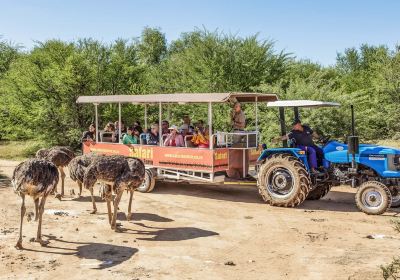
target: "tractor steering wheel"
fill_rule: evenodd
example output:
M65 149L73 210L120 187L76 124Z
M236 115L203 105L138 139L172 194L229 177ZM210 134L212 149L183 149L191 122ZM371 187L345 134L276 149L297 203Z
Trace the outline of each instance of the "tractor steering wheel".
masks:
M329 141L331 139L331 135L321 135L318 140L318 143L319 141L322 145L326 145Z

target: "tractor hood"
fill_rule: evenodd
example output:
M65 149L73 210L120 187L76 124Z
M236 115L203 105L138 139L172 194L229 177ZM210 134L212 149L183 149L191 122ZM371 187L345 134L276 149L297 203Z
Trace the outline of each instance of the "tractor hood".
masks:
M369 167L377 172L381 176L385 178L400 178L400 165L399 167L400 149L395 149L395 148L376 145L360 144L359 148L359 152L355 157L356 162L365 166ZM348 148L347 144L334 141L331 141L323 148L324 152L324 156L326 160L332 163L343 164L349 164L351 161L351 155L348 154Z

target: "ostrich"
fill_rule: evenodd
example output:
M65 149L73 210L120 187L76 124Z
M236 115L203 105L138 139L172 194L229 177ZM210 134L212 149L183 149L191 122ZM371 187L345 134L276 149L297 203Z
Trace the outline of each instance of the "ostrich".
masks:
M36 240L44 247L47 243L42 240L41 237L42 215L43 215L45 202L48 195L50 193L55 189L59 180L59 175L56 166L51 162L40 159L30 159L21 163L15 168L12 179L13 190L20 196L22 200L20 225L19 238L15 247L18 249L23 249L22 244L22 229L23 219L26 211L25 204L25 194L33 197L35 208L35 221L39 220ZM41 198L40 205L39 202L40 196Z
M79 197L80 195L81 197L83 180L86 168L88 167L95 158L100 157L100 155L90 153L88 154L84 154L84 155L73 158L68 165L68 166L70 177L73 181L77 182L79 187ZM93 206L93 210L92 210L91 214L95 214L97 212L97 208L95 202L93 194L93 188L90 188L91 198Z
M47 160L55 164L57 167L60 173L61 179L61 197L65 196L64 195L64 182L65 176L64 167L68 165L71 160L75 157L74 153L70 148L61 146L56 146L49 149L41 149L36 152L36 158L39 158ZM55 192L57 193L57 188L56 186ZM57 196L60 198L60 195Z
M121 156L104 156L95 159L86 169L83 180L84 187L88 189L92 188L97 181L101 181L105 183L102 187L102 192L107 202L107 206L109 222L113 230L117 231L116 224L116 219L118 207L122 195L125 189L130 190L130 197L128 211L128 217L130 220L131 214L131 207L133 195L133 191L142 184L145 174L145 167L142 161L136 158L129 158ZM112 193L113 191L116 195L113 201L114 207L113 216L111 213L111 207Z

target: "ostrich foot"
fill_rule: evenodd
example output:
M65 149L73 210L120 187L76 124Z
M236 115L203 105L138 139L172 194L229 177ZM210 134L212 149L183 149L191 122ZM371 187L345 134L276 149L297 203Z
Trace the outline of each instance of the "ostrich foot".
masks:
M119 233L123 232L122 228L118 227L117 226L114 230L115 232L119 232Z
M20 239L16 244L15 247L16 249L21 250L23 249L22 242Z
M49 241L45 241L41 239L35 239L35 242L37 242L43 247L47 246L49 243Z
M97 209L93 209L90 213L91 214L96 214L97 213Z
M55 197L55 198L59 199L60 202L62 197L64 197L60 194L56 194Z

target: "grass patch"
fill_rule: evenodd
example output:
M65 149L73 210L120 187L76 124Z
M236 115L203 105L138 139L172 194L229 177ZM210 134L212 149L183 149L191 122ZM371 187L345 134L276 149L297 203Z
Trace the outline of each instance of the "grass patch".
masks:
M389 264L385 266L380 266L380 267L382 271L382 275L385 280L392 279L400 279L400 258L394 258L392 262Z
M37 150L45 146L42 142L34 141L0 141L0 158L4 159L15 160L22 160L34 156Z

